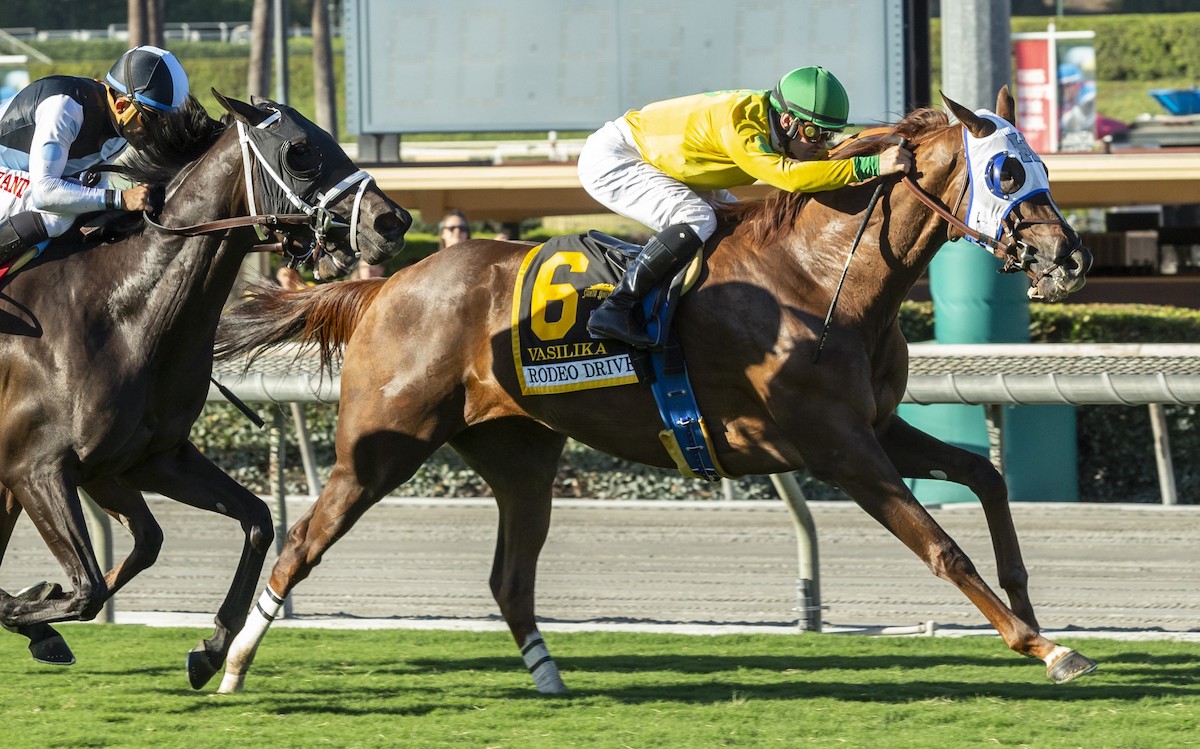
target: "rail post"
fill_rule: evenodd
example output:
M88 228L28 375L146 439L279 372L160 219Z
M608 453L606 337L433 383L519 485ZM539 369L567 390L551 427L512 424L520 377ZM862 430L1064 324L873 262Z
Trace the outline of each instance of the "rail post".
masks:
M798 624L801 631L821 632L822 626L822 610L819 579L819 561L817 532L814 521L801 488L793 473L771 474L771 480L780 496L788 507L795 526L798 551L797 606L800 616Z

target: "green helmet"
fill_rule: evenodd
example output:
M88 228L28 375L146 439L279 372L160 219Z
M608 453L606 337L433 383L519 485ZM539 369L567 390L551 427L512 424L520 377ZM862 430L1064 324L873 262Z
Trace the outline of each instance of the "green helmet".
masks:
M808 66L791 71L781 78L778 84L770 94L770 105L778 112L788 111L802 120L811 122L823 128L838 130L846 126L849 108L849 100L845 89L832 73L819 66Z

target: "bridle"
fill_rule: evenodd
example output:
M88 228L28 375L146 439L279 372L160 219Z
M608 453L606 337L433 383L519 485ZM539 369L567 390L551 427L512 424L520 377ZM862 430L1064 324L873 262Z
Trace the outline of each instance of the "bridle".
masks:
M178 227L170 227L157 223L147 212L143 217L150 226L167 233L186 236L210 235L238 228L253 227L260 240L266 241L275 232L277 243L257 247L281 252L293 266L308 258L316 268L316 261L326 250L331 232L336 229L348 229L350 246L355 258L359 256L357 230L363 195L373 179L366 171L357 170L323 193L315 193L316 203L310 203L288 185L255 142L255 130L262 131L282 119L281 111L276 110L258 125L250 126L240 120L236 121L243 165L249 215ZM267 193L257 181L263 174L267 175L286 200L301 213L260 212L256 193ZM329 205L356 186L354 202L349 221L344 220L329 209ZM312 240L306 246L294 236L293 226L307 228L312 234ZM337 253L326 253L340 271L348 270L337 258Z
M921 187L910 173L904 175L901 182L920 201L948 223L955 230L972 241L984 246L1003 262L1001 273L1027 272L1036 260L1036 251L1020 237L1022 230L1038 225L1060 225L1070 235L1070 228L1061 217L1050 219L1028 219L1018 216L1023 200L1015 204L1012 211L1003 220L1004 231L1001 236L1011 236L1011 241L1007 243L983 234L969 226L958 215L971 184L972 176L968 171L954 208L950 209L938 198ZM1031 277L1034 286L1062 265L1056 257L1051 263ZM1072 252L1081 246L1081 242L1077 236ZM914 143L908 148L915 151L920 144Z
M1004 263L1001 273L1027 272L1037 259L1034 249L1020 238L1020 231L1034 225L1059 224L1071 235L1070 228L1060 216L1055 219L1012 219L1027 198L1018 201L1002 221L1002 237L1006 234L1012 238L1012 242L1004 243L971 227L957 215L972 183L973 176L968 168L955 208L951 210L938 198L921 187L911 173L905 173L901 181L915 197L964 236L987 248ZM869 202L845 263L840 279L835 288L814 355L813 363L819 363L833 317L854 253L860 242L875 206L887 184L881 179ZM1062 264L1056 257L1049 265L1032 276L1031 287L1035 287ZM880 137L885 143L902 145L915 153L920 144L909 142L906 138L893 134ZM1077 236L1076 243L1068 256L1082 246Z

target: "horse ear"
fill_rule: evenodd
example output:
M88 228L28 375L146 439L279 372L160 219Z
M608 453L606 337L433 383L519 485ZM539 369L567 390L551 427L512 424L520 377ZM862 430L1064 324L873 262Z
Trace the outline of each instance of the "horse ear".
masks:
M995 132L996 126L994 122L977 116L967 108L948 98L943 92L939 91L943 101L953 114L974 137L983 138Z
M256 126L272 114L267 111L254 107L244 102L222 95L214 87L211 92L221 106L229 112L234 118L244 122L250 126Z
M1015 104L1007 83L1001 87L997 97L996 114L1007 121L1015 124Z

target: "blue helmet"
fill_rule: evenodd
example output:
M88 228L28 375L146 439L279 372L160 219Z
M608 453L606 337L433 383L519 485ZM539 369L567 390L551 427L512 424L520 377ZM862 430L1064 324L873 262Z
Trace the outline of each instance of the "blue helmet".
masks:
M129 50L112 66L104 81L117 92L131 98L139 108L145 107L157 112L171 112L180 108L188 97L190 88L187 75L179 61L172 53L154 46L144 45Z

